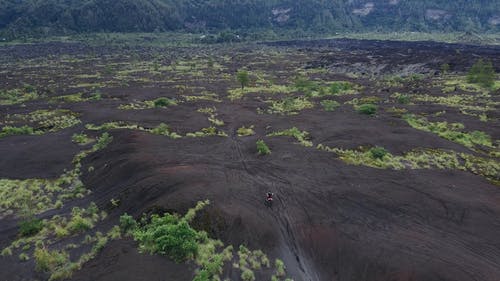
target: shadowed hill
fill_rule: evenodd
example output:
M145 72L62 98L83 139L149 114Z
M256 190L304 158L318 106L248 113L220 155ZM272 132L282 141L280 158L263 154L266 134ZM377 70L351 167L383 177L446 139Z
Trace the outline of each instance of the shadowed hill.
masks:
M177 30L185 29L199 31L229 29L276 28L295 29L313 32L329 32L346 30L353 31L386 31L401 30L424 31L473 31L500 30L500 13L497 8L500 4L499 0L447 1L428 0L424 1L406 0L338 1L301 0L297 1L281 0L266 1L262 0L236 1L150 0L139 1L129 0L70 0L66 1L60 0L34 1L3 0L0 3L0 29L6 30L5 36L12 37L28 33L40 33L44 34L78 32L99 32L104 31L119 32Z

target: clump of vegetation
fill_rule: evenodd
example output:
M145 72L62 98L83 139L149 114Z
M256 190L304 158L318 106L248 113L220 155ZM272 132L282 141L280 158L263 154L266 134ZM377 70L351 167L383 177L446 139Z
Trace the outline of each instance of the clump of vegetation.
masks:
M197 112L204 113L209 115L208 119L210 123L211 123L215 126L222 126L225 124L224 121L217 118L218 114L217 113L217 109L214 107L209 107L205 108L201 108L197 110Z
M485 88L491 88L495 83L496 78L496 74L491 61L484 61L483 59L479 59L471 68L467 76L467 81L470 83L474 83L480 85Z
M376 105L372 104L362 104L360 105L355 107L356 111L362 114L368 115L372 115L376 114L378 108Z
M136 130L143 131L154 134L167 136L173 139L182 138L178 133L173 132L167 124L161 123L156 127L152 128L145 128L136 124L129 124L125 122L119 121L117 122L110 122L104 123L100 125L88 124L84 127L89 130L102 130L123 129Z
M72 141L76 143L81 145L85 145L93 142L95 140L89 137L85 134L83 133L79 133L81 134L74 134L72 137Z
M258 140L256 143L257 147L257 151L259 155L267 155L271 153L271 151L270 149L267 145L263 140Z
M276 114L292 115L296 114L300 111L314 107L313 103L307 99L303 97L288 97L281 100L273 100L267 101L270 105L268 111L269 113Z
M309 140L309 133L305 131L300 131L297 127L293 127L289 129L268 134L269 137L278 136L286 136L293 137L302 145L306 147L312 147L313 143Z
M55 110L39 110L26 114L15 114L8 117L9 123L24 122L32 123L33 127L24 124L22 127L16 127L8 126L4 127L0 133L0 137L11 135L20 135L24 134L33 135L40 135L49 132L56 132L74 126L82 122L77 118L77 114L68 110L59 109Z
M398 93L394 93L391 97L395 98L398 103L403 104L409 104L411 100L409 95L405 94Z
M25 125L24 126L18 127L7 126L3 127L1 131L0 132L0 138L13 135L31 135L36 134L34 129L32 127Z
M198 250L198 241L200 238L196 230L192 229L186 220L181 219L178 215L173 215L167 213L161 216L157 215L153 215L149 223L134 232L135 239L139 242L141 250L153 254L157 253L158 254L166 255L178 262L182 262L188 259L194 258Z
M201 131L197 131L192 133L188 133L187 132L186 137L207 137L214 136L227 137L227 134L223 131L218 130L216 127L210 126L212 127L202 128Z
M485 146L485 147L494 148L493 141L489 135L480 131L464 132L460 131L466 127L460 123L436 122L432 122L428 121L426 117L419 117L413 114L407 114L402 117L408 122L408 124L413 128L425 131L434 133L443 138L463 145L467 147L472 148L478 145Z
M119 109L126 110L139 110L155 108L164 108L170 106L174 106L178 104L175 100L169 98L163 97L161 97L156 99L143 101L135 102L128 104L123 104L118 107Z
M241 87L241 89L243 89L248 86L250 81L248 72L245 70L239 70L237 73L236 77L238 82L240 83Z
M55 271L59 267L61 267L68 263L69 257L69 253L62 251L51 251L43 247L39 248L35 248L34 255L36 266L36 271L51 272Z
M30 218L30 219L22 221L19 224L19 228L20 228L19 232L21 236L32 236L38 233L42 230L44 226L44 222L40 219L36 218Z
M237 135L241 137L246 136L250 136L255 134L254 127L253 125L249 127L248 128L244 126L243 126L237 129Z
M448 74L448 71L449 73L451 67L450 66L448 63L445 63L441 65L441 71L442 75L444 75Z
M334 100L322 100L320 103L323 107L325 111L333 111L339 107L340 107L340 103Z
M375 168L400 170L405 169L454 169L466 171L482 176L496 184L500 184L500 164L497 160L452 151L436 149L416 149L408 152L401 156L397 156L393 155L388 152L378 154L380 155L385 154L382 158L373 156L372 149L361 148L357 150L352 150L337 148L333 148L320 144L318 144L317 149L337 154L341 160L349 164L366 166Z
M221 100L217 94L205 92L199 95L185 95L181 96L188 102L199 101L208 101L221 102Z
M177 105L177 103L173 100L168 98L162 97L160 98L156 98L158 99L153 100L153 103L154 107L166 107L172 105Z
M26 89L26 87L23 89L16 89L4 90L0 90L0 105L12 105L19 104L40 98L40 95L38 94L34 88L30 88Z
M385 148L381 147L374 147L370 149L371 156L376 159L383 159L388 153L388 152Z

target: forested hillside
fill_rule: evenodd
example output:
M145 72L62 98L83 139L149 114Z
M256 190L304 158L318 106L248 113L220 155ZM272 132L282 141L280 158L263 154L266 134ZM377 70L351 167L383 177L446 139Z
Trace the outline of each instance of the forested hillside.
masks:
M44 34L82 32L114 31L118 32L179 30L200 31L228 29L245 29L268 28L298 29L313 32L358 31L390 31L394 30L429 31L435 30L446 31L473 31L500 30L500 0L351 0L347 1L339 0L326 1L321 0L133 0L0 0L0 30L4 30L4 36L14 37L20 34L33 33Z

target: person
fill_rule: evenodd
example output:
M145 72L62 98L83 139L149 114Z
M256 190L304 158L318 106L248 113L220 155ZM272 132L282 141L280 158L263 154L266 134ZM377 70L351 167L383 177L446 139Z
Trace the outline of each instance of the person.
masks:
M272 202L273 200L273 195L275 195L271 192L267 192L267 196L266 200L269 202Z

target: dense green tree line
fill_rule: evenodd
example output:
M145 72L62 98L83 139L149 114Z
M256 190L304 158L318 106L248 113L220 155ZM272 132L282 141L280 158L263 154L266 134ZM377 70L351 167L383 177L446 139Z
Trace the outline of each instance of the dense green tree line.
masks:
M192 30L199 31L231 29L274 28L296 29L315 32L354 31L382 31L403 30L426 31L438 30L445 31L469 31L500 30L500 0L364 0L333 0L329 1L321 0L0 0L0 29L10 36L14 36L28 32L45 34L50 33L89 32L109 31L116 32L179 30Z

